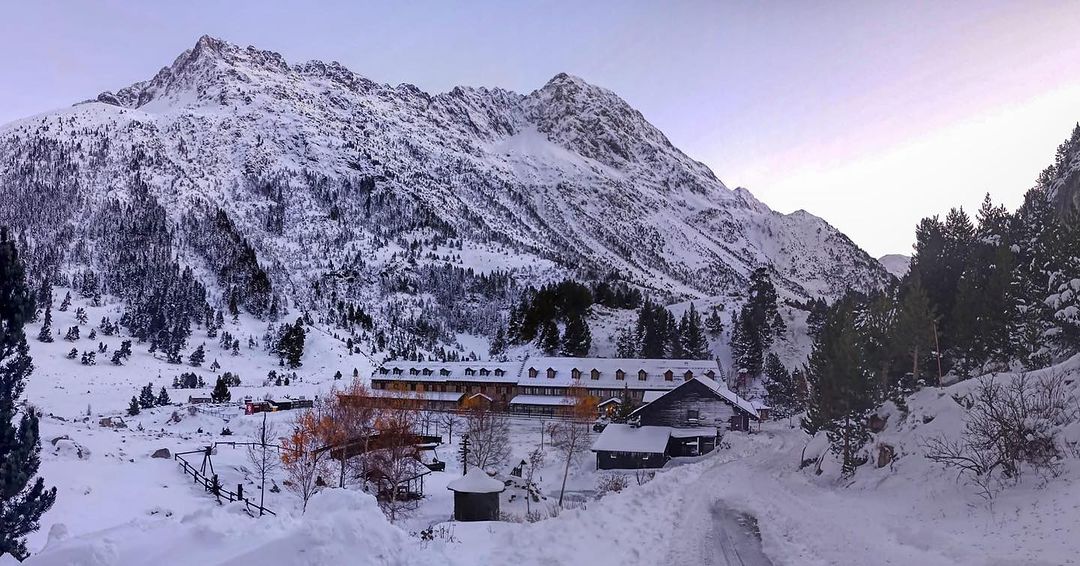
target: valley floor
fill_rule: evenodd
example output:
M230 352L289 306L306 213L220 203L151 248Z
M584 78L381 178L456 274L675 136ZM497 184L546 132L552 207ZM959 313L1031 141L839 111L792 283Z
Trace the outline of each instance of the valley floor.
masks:
M908 399L908 412L891 411L886 429L875 438L894 447L899 458L882 468L867 463L849 480L840 480L834 461L826 457L822 475L797 466L804 457L815 457L821 448L785 421L768 422L752 434L728 433L729 447L692 461L674 462L642 486L631 473L628 489L596 499L599 474L589 453L571 465L567 497L576 507L553 514L563 465L551 451L538 482L548 498L533 507L552 517L536 522L455 523L449 520L453 500L445 485L460 472L456 463L457 435L437 452L449 469L426 477L424 503L396 525L388 524L370 496L353 490L328 489L315 497L303 515L297 498L286 490L267 494L267 505L278 517L251 518L237 505L220 505L182 473L174 460L151 458L156 449L192 450L215 440L246 440L252 436L262 417L242 415L236 406L227 412L172 406L146 410L119 429L98 426L101 417L121 414L130 396L149 380L158 388L189 367L168 366L139 348L127 366L82 366L63 355L73 345L59 340L54 344L31 343L37 367L26 394L42 411L42 476L59 490L56 506L42 518L42 529L30 537L31 565L93 566L219 564L511 565L516 566L677 564L810 565L1067 565L1080 561L1080 466L1075 458L1065 460L1060 477L1030 477L989 501L922 455L921 442L931 435L960 430L963 409L951 398L971 387L970 381L943 389L927 388ZM263 375L277 366L264 352L245 350L238 358L214 351L207 357L242 375L244 385L233 390L234 397L326 394L334 385L333 372L370 374L371 363L352 355L326 332L312 333L301 382L285 387L261 385ZM241 449L221 448L213 460L226 488L243 482L249 496L256 487ZM512 462L519 461L541 442L541 421L514 420ZM519 489L504 493L503 511L520 519L525 516ZM260 326L242 321L230 331L241 337L262 331ZM1080 373L1080 356L1051 370ZM280 432L290 424L289 412L271 415ZM69 313L57 313L57 329L71 324ZM174 401L186 400L188 391L169 389ZM91 308L91 321L111 313ZM431 527L429 541L418 534ZM119 339L106 338L112 350Z

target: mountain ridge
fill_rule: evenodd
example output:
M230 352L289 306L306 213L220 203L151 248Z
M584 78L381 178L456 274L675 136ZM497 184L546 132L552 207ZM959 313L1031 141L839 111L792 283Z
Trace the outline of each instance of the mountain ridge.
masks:
M189 246L219 209L238 240L247 243L286 304L299 309L313 308L333 296L371 305L408 296L430 296L430 271L450 266L480 273L507 272L520 285L536 285L566 277L595 280L612 276L671 299L741 294L750 271L761 264L770 267L781 291L794 298L837 297L849 288L866 289L884 285L890 278L877 262L824 220L805 212L786 215L772 211L745 189L728 189L707 166L687 156L617 94L562 72L528 95L486 87L459 87L432 96L411 85L379 85L332 61L290 64L277 54L205 36L151 78L99 96L94 101L0 127L0 147L9 157L0 177L18 196L0 214L0 219L25 230L35 227L19 215L43 199L57 208L48 225L38 225L37 245L69 250L51 264L92 268L100 264L95 241L78 242L93 212L111 200L129 201L140 194L160 204L177 228L173 253L187 264L198 266L206 254ZM218 267L205 274L210 295L220 301L234 283ZM467 329L489 328L505 305L495 300L486 313ZM31 178L50 177L48 190L33 190ZM64 199L79 200L80 207L68 207Z

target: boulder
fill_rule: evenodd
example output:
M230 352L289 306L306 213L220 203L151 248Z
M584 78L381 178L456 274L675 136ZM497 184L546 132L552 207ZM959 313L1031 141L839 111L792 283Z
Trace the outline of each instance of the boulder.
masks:
M155 451L151 456L153 458L168 459L173 457L170 450L166 448L162 448Z
M895 458L895 448L888 444L882 443L878 445L878 452L876 466L878 468L882 468L889 465Z
M868 425L872 433L878 433L882 432L885 428L887 424L888 420L888 416L882 417L877 414L873 414L869 419Z

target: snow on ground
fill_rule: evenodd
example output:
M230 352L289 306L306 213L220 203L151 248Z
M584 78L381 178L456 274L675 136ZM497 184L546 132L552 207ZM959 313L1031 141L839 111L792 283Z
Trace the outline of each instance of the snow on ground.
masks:
M608 473L595 471L593 456L586 452L570 464L566 498L573 508L556 512L564 464L548 444L541 419L512 420L512 455L499 478L543 442L548 456L537 477L545 499L531 507L546 518L536 523L525 522L524 492L517 481L501 495L506 522L452 523L452 494L445 486L462 474L456 459L461 427L436 451L448 469L425 476L426 499L395 526L386 522L370 497L353 490L328 490L311 502L305 515L290 492L267 493L267 505L278 517L250 518L237 506L221 506L183 475L174 460L151 458L155 449L191 450L216 440L245 440L255 432L262 415L242 416L238 407L204 412L177 406L146 410L121 429L98 427L100 417L121 414L138 387L150 380L158 387L189 366L169 366L137 346L130 364L117 368L104 360L89 368L61 356L71 345L61 339L51 345L31 341L37 370L30 380L28 399L42 408L43 476L60 490L56 505L42 520L42 530L30 537L31 565L222 564L374 564L529 565L728 564L736 547L745 561L756 542L731 519L756 521L762 551L774 565L878 564L963 565L1054 565L1076 563L1080 550L1080 486L1078 461L1067 459L1061 477L1029 478L987 502L972 488L922 455L925 437L960 430L963 409L952 398L971 389L973 382L922 390L909 399L907 414L890 407L887 428L874 439L894 446L899 458L886 467L862 466L852 480L841 480L835 462L827 457L819 476L798 463L816 450L805 434L784 421L768 422L752 434L728 433L726 447L704 457L675 461L642 486L631 472L626 490L597 498L598 482ZM264 351L250 350L233 359L208 344L208 362L217 357L225 369L239 372L244 383L233 395L323 395L334 386L333 371L370 373L366 357L352 356L329 333L313 332L299 385L263 388L260 378L277 365ZM257 490L242 448L220 447L213 459L215 469L228 489L241 482L249 496ZM264 330L260 323L242 320L233 333L242 338ZM54 328L69 327L78 298L69 313L54 313ZM1048 371L1080 373L1080 356ZM282 432L292 415L284 411L268 417ZM91 322L107 314L109 307L89 308ZM419 535L430 528L430 541ZM220 436L226 426L234 435Z

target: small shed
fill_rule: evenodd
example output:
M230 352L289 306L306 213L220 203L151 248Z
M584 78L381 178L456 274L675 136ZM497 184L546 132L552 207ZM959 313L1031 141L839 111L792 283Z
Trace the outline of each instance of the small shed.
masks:
M448 485L448 489L454 492L454 516L456 521L493 521L499 519L499 509L500 493L505 490L505 485L501 482L490 477L481 468L473 467L462 477L452 481Z

